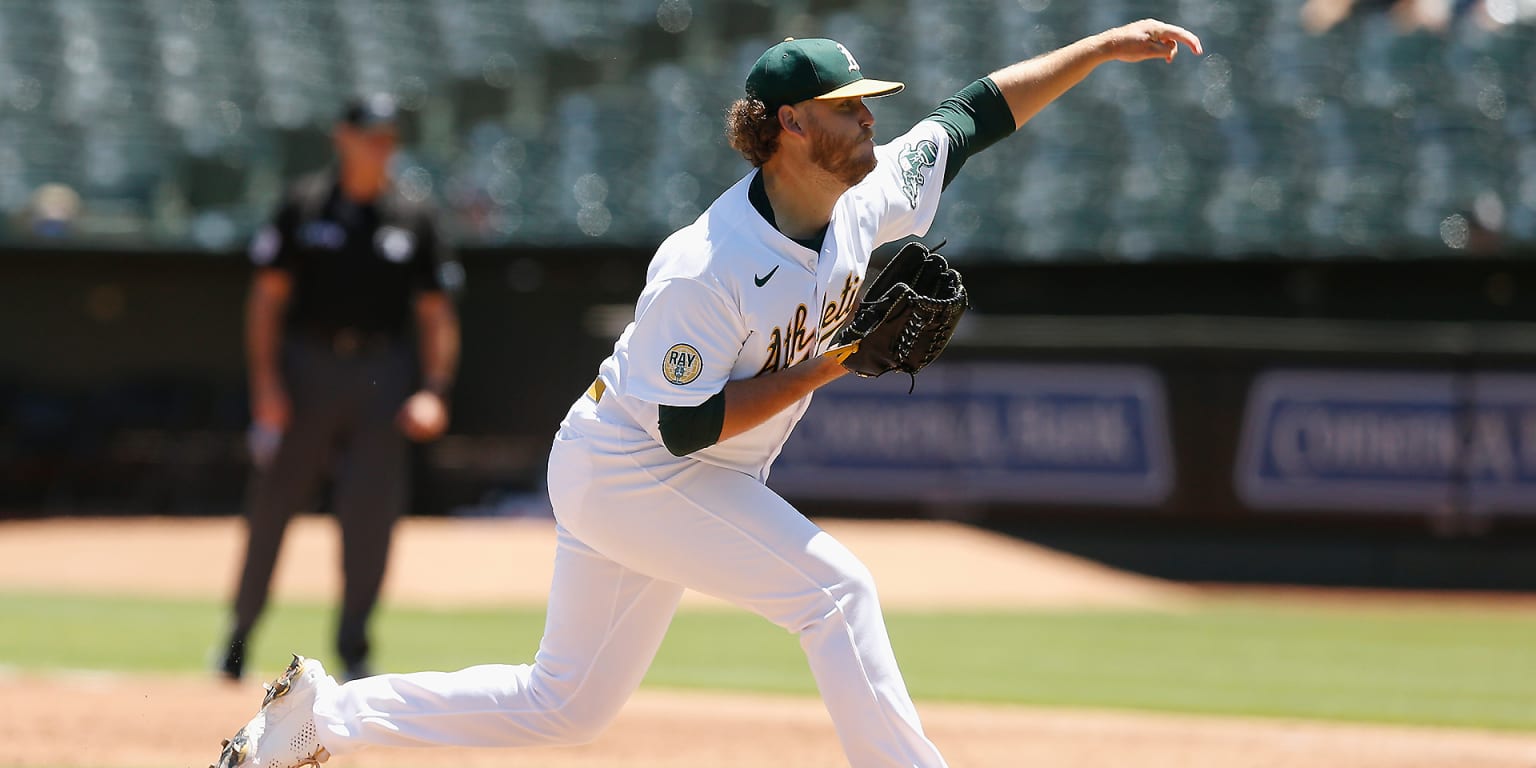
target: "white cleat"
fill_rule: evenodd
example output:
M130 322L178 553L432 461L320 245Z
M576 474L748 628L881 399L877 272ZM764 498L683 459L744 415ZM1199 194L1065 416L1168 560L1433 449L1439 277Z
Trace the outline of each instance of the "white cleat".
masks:
M295 655L292 664L273 682L264 686L266 692L260 711L230 739L223 742L220 757L210 768L297 768L320 765L331 756L319 742L313 718L313 705L319 689L338 685L325 672L320 661Z

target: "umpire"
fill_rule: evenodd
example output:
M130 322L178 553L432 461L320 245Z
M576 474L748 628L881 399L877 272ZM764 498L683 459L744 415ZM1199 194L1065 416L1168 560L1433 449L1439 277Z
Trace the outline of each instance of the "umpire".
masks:
M385 95L349 102L332 131L336 166L299 179L288 191L273 220L258 233L249 250L255 268L246 306L246 345L252 418L250 445L255 470L247 502L248 540L230 634L218 669L231 680L241 677L247 641L264 607L285 528L294 512L311 508L323 480L330 478L330 505L341 528L344 588L335 646L348 678L369 675L368 619L381 589L393 527L409 496L409 440L430 441L442 435L448 423L447 397L459 354L459 327L450 292L462 274L439 234L431 203L406 198L390 184L389 165L397 143L395 103Z

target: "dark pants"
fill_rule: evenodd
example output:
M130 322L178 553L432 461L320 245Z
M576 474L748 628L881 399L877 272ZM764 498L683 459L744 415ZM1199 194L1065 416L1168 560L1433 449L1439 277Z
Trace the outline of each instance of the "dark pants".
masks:
M245 641L265 606L276 559L286 527L294 512L312 509L320 484L328 475L332 481L331 507L341 527L344 590L336 638L338 655L349 667L363 663L368 653L367 622L377 600L386 566L393 525L402 512L408 493L408 444L394 422L399 409L412 390L414 359L404 343L374 344L340 351L308 339L284 345L284 375L293 409L289 427L267 469L254 471L246 505L248 540L244 567L234 606L233 639Z

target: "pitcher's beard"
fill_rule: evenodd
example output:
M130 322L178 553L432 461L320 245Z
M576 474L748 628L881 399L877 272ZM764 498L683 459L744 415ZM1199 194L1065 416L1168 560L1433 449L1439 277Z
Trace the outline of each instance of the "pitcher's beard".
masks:
M872 153L866 157L855 152L863 143L873 140L873 131L867 131L855 139L843 145L839 145L825 133L818 133L812 140L810 161L849 187L856 185L866 177L876 166L876 159Z

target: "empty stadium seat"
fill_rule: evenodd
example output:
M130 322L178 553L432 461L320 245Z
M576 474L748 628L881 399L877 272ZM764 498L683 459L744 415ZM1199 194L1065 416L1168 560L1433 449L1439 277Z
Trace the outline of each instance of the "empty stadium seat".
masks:
M16 217L42 184L64 184L83 195L96 233L200 247L242 239L262 220L281 180L325 161L327 128L343 98L378 89L398 93L410 119L410 157L445 199L453 235L467 245L655 241L686 221L748 168L723 141L721 118L756 55L782 36L827 35L846 42L872 74L907 81L907 93L873 105L881 138L890 138L977 75L1143 15L1169 18L1200 33L1209 53L1168 67L1106 65L1011 139L974 161L948 195L934 229L963 260L968 250L1011 258L1231 256L1260 251L1330 256L1388 247L1406 253L1443 252L1439 222L1478 199L1497 198L1509 244L1528 247L1536 240L1536 135L1529 105L1536 101L1536 27L1529 23L1493 27L1458 17L1444 33L1406 32L1385 14L1364 9L1319 35L1300 26L1301 0L951 2L851 0L664 0L204 0L60 0L6 4L0 11L0 208ZM506 168L511 146L522 159Z

